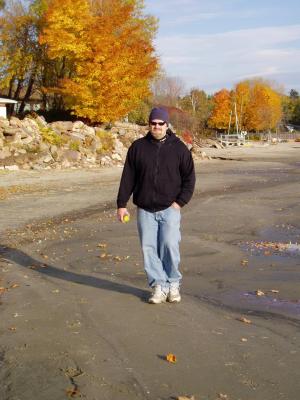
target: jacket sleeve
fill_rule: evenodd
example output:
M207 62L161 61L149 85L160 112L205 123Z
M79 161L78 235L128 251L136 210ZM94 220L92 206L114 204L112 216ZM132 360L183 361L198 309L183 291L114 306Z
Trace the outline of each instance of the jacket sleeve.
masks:
M195 185L195 173L194 164L191 152L185 147L180 165L180 173L182 182L181 187L181 191L177 197L175 201L182 207L189 202L192 197L194 191Z
M135 184L136 171L135 167L134 156L134 150L132 146L131 146L128 151L125 162L120 183L117 199L117 208L125 208L133 191Z

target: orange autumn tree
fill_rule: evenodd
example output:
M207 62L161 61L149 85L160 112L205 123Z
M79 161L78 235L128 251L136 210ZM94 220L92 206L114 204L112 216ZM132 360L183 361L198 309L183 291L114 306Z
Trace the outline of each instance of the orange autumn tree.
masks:
M45 27L39 41L46 45L49 57L56 60L61 60L62 72L58 87L52 89L57 93L61 93L67 106L71 108L75 114L95 122L107 122L120 118L136 107L142 99L149 95L149 82L156 72L158 64L152 43L154 32L153 25L149 26L150 19L142 15L141 9L142 1L126 0L65 0L62 4L61 0L50 0L49 5L45 18Z
M227 130L228 128L230 118L231 106L231 98L230 93L227 89L223 89L213 95L213 108L212 113L208 121L208 125L212 128L223 130Z

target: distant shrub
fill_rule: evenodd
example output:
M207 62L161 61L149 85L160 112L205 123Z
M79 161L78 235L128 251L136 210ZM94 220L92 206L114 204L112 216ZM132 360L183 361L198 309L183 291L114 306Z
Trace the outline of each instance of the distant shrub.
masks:
M94 140L93 137L89 136L86 136L83 142L83 146L86 147L90 147L92 144Z
M69 146L70 150L77 151L79 151L80 147L80 141L73 141L69 143Z
M60 146L65 143L62 137L50 128L44 127L42 128L40 128L40 133L44 141L48 143L53 145Z
M23 147L26 151L26 153L30 154L34 154L39 152L40 150L39 145L37 144L31 145L33 144L28 144L30 145L27 145Z
M193 137L191 133L191 132L186 130L186 131L183 132L181 136L182 136L183 139L186 143L191 144L193 143Z
M98 130L96 133L97 137L100 139L101 143L100 147L97 149L97 153L100 154L105 154L113 151L114 147L114 139L111 133L106 131Z

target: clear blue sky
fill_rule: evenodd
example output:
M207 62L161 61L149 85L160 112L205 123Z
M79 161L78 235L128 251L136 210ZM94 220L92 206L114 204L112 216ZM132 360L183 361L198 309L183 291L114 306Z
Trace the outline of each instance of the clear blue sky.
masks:
M169 0L145 0L146 12L159 18L159 29L155 42L156 49L163 67L168 75L181 77L185 83L187 89L197 87L204 90L208 93L212 93L223 88L232 88L236 82L247 78L260 77L274 81L283 86L287 93L292 87L300 92L300 0Z

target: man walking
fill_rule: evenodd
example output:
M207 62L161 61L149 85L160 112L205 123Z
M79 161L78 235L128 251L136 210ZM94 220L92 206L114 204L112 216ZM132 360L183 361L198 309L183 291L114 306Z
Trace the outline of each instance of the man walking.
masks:
M181 238L180 231L181 207L188 203L192 196L195 184L195 175L193 159L190 152L181 140L168 128L169 120L168 112L163 108L153 108L149 117L149 124L150 130L146 136L135 141L129 148L122 175L117 201L117 213L119 221L124 222L124 217L129 214L126 207L131 194L133 193L133 201L137 207L137 219L138 229L144 260L144 266L149 284L154 290L148 303L158 304L166 301L173 302L180 302L181 298L179 290L182 276L179 270L180 255L179 244Z

